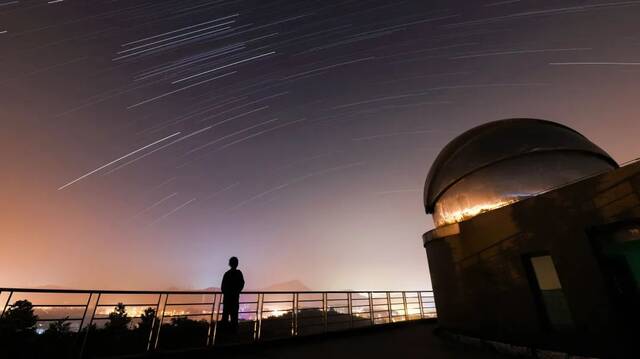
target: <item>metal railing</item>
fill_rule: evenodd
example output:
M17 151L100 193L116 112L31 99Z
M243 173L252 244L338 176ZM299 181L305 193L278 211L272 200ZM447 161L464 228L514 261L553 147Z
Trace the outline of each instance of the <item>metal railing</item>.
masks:
M436 318L436 310L432 291L314 291L292 292L281 291L263 292L243 292L240 297L239 326L234 336L220 334L223 308L223 293L212 291L139 291L0 288L0 304L3 303L0 320L21 300L29 300L37 318L35 333L44 334L47 323L62 322L69 323L70 331L75 337L70 356L83 358L89 356L87 351L96 350L96 343L92 343L92 337L98 338L101 330L107 327L110 320L109 315L119 303L124 304L127 316L128 331L138 333L138 338L145 338L137 350L143 352L163 349L181 347L171 337L183 332L176 330L187 320L192 331L185 338L189 339L188 347L210 346L224 344L247 343L279 338L300 336L417 319ZM145 309L153 314L150 324L148 316L146 327L142 326L140 317Z

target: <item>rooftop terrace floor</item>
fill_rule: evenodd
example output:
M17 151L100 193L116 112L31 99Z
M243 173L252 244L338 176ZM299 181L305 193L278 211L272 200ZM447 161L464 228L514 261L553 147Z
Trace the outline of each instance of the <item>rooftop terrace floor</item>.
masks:
M319 358L326 359L349 358L383 358L387 359L410 358L431 358L435 359L446 358L456 359L475 358L508 358L498 354L459 344L448 342L438 337L433 333L438 324L434 321L422 320L390 325L310 337L306 337L247 345L215 347L211 349L166 353L156 353L147 357L154 358L222 358L247 359L251 358L268 359Z

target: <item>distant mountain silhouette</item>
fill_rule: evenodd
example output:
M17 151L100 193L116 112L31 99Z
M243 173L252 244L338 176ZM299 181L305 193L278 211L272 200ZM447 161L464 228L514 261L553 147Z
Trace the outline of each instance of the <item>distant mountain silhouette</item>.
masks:
M299 280L292 280L288 281L274 284L261 289L259 291L310 291L310 289Z

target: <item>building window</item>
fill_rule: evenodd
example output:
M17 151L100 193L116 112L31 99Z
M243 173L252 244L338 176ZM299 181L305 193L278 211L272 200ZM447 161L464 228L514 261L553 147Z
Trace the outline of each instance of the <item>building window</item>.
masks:
M529 258L535 281L534 286L539 297L538 300L541 305L547 320L553 329L559 330L568 329L574 326L571 318L571 314L554 264L550 255L542 255Z

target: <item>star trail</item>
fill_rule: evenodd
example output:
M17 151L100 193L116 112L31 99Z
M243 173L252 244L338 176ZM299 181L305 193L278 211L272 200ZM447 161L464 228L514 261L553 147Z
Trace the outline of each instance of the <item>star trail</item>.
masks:
M428 168L441 148L452 138L472 126L505 117L540 117L564 123L591 137L620 162L638 157L640 148L632 138L619 138L620 134L640 131L636 108L640 59L640 1L298 1L202 0L62 1L0 1L0 115L3 149L3 207L0 278L5 285L32 286L52 284L71 287L202 288L215 285L229 255L239 256L250 289L296 279L315 289L410 289L430 287L420 235L432 227L431 219L423 213L420 191Z

